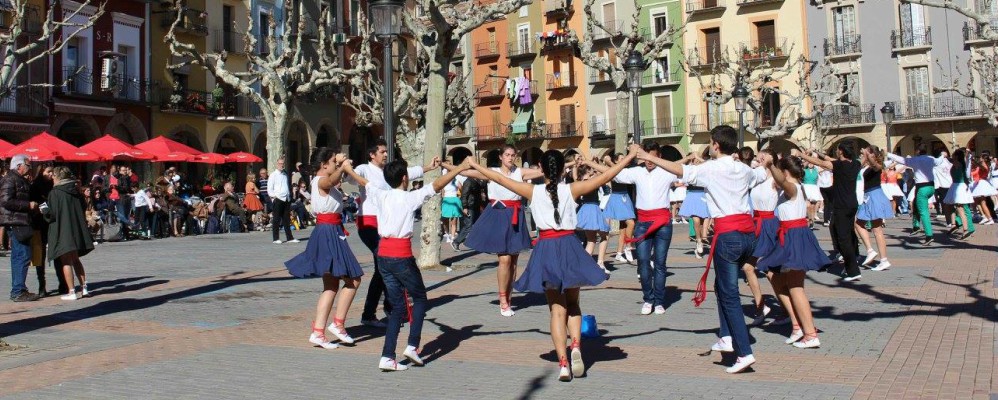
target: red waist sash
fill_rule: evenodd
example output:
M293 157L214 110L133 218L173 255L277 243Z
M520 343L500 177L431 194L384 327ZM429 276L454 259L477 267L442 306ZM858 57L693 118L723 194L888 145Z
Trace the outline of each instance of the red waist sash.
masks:
M752 233L755 229L752 216L748 214L736 214L722 217L714 218L714 235L712 240L705 270L697 286L693 301L696 307L700 306L706 298L706 283L716 247L717 238L722 234L732 232Z
M316 220L317 224L324 224L335 225L340 226L346 236L349 236L349 232L348 232L343 224L342 219L342 215L339 213L321 213L316 215Z
M408 258L413 256L411 245L411 238L393 238L381 237L378 248L378 256L396 258Z
M670 223L672 218L670 210L667 208L660 208L662 209L646 210L637 209L638 222L651 222L652 224L643 235L629 239L627 242L630 243L638 242L642 240L647 236L655 232L662 227Z
M512 209L513 213L512 215L511 222L514 226L518 224L518 215L522 206L522 202L519 200L499 200L489 199L493 204L498 203L502 203L506 207Z
M755 225L755 233L756 237L760 236L762 224L764 220L775 218L775 212L771 211L754 211L753 217Z
M785 235L790 229L801 228L805 228L809 227L809 221L805 218L786 221L780 221L780 225L778 231L778 235L779 241L781 246L785 245Z
M378 227L377 215L361 215L357 221L358 229L377 229Z
M539 240L553 239L562 237L572 235L576 232L572 230L562 230L548 229L546 230L540 230L539 235Z

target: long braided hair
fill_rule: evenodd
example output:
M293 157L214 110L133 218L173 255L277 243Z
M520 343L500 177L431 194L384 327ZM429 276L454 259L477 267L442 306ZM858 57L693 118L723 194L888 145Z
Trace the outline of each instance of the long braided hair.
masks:
M565 163L565 158L563 154L556 150L547 150L542 156L540 161L543 174L547 181L545 188L554 207L554 216L556 224L560 224L560 214L558 210L559 204L557 189L563 175Z

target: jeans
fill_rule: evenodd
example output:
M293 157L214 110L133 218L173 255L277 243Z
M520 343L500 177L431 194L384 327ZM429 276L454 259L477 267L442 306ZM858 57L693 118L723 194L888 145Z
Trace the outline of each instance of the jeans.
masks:
M31 258L31 249L30 242L26 244L19 241L14 237L10 227L8 227L8 232L11 232L11 254L10 252L12 285L10 295L12 299L18 296L19 294L28 290L25 283Z
M380 239L377 229L369 228L358 228L358 235L366 247L371 251L374 256L374 272L369 284L361 320L377 320L376 311L378 303L385 291L385 284L379 266L377 251ZM384 300L383 309L386 315L391 315L392 307L387 297Z
M926 237L932 237L933 233L929 208L929 200L934 194L933 185L929 184L928 185L918 186L913 190L916 190L915 201L915 214L912 219L913 223L913 228L921 228L925 231Z
M280 199L273 199L273 205L272 232L273 240L275 241L279 240L279 229L283 226L285 234L286 240L291 241L293 238L291 231L290 210L289 203Z
M657 306L665 306L666 261L672 238L673 228L672 221L661 227L637 243L638 270L644 302ZM635 228L633 237L639 237L645 234L652 222L639 222ZM654 266L650 265L654 254Z
M854 226L855 219L857 212L857 208L837 208L833 211L830 230L833 242L837 250L844 260L846 273L849 277L860 275L859 265L857 260L858 254L858 238Z
M467 210L469 215L462 215L460 222L460 229L454 241L457 244L464 243L474 224L481 215L481 211L476 208Z
M412 257L404 258L378 257L383 273L383 277L389 302L393 307L389 317L382 357L395 359L397 342L402 323L407 314L406 299L403 290L413 299L412 312L412 320L409 327L408 345L418 348L420 344L422 324L425 316L427 299L425 286L420 271Z
M754 233L728 232L716 236L716 243L713 249L713 262L715 270L715 292L717 300L720 326L719 337L731 336L734 349L740 358L752 354L749 336L742 309L738 280L741 267L749 258L754 250L755 242Z

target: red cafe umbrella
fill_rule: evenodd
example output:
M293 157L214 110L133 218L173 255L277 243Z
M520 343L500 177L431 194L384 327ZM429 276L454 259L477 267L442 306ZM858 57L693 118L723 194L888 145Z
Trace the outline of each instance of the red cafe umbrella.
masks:
M215 164L222 164L227 163L226 156L218 153L202 153L204 154L195 155L191 161L196 163Z
M181 162L192 161L195 155L183 152L172 152L157 156L156 157L155 161L160 162Z
M227 156L227 161L237 163L250 163L263 162L262 158L250 153L244 152L235 152L237 153L232 153Z
M8 142L1 139L0 140L0 154L5 154L11 149L15 146L14 145Z
M81 149L100 155L105 160L119 160L123 161L144 160L151 160L154 158L152 155L108 134L91 142L81 147Z
M88 162L95 161L99 161L100 157L94 153L82 150L46 132L43 132L11 148L5 153L6 157L11 157L18 154L26 154L34 161L51 161L55 160Z
M186 145L167 138L163 135L152 139L134 146L136 148L144 151L156 157L158 161L171 161L161 159L172 153L180 152L190 155L194 155L203 154L198 150Z

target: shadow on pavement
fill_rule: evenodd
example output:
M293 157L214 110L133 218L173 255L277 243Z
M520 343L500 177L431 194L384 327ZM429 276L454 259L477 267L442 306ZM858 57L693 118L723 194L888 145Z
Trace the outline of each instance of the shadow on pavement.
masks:
M439 322L434 318L424 320L437 326L442 333L433 340L423 345L421 351L423 360L428 363L445 356L458 348L463 341L479 336L489 336L506 334L511 333L526 333L531 332L540 333L540 329L516 330L496 331L478 332L484 325L478 324L466 326L457 329Z

